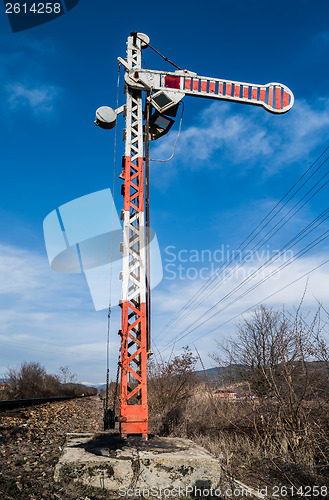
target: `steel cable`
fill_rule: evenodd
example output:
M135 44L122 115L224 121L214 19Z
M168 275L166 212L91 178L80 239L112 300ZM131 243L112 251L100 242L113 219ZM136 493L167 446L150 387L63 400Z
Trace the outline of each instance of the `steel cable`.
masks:
M257 236L278 214L287 204L315 174L323 165L328 159L328 158L323 162L317 168L293 194L279 209L263 227L257 231L257 230L268 218L282 202L301 181L325 153L329 149L329 145L317 158L306 171L294 184L281 199L272 209L260 222L256 227L245 239L239 246L238 251L245 243L245 245L239 252L243 252L246 248ZM213 293L214 283L220 276L219 272L224 266L224 269L236 259L236 255L230 257L227 261L223 263L207 281L178 312L161 330L158 335L159 336L176 323L180 323L189 313L187 310L195 306L195 304L198 300L198 297L202 295L206 289L212 286L207 295L198 305L204 302L209 295ZM274 229L316 186L322 180L327 176L329 172L327 172L303 197L286 215L282 217L279 221L256 245L263 245L282 228L284 224L282 225L264 242L264 238L271 233ZM301 208L292 215L295 215L306 203L300 207ZM308 201L318 193L319 189ZM252 239L249 238L256 232L256 233ZM181 315L186 311L183 317ZM255 245L251 251L255 249ZM219 285L215 284L215 288ZM325 183L320 189L324 187Z
M244 292L223 308L216 312L196 326L186 332L190 328L191 324L187 327L175 338L175 342L180 341L188 335L194 331L202 326L213 318L219 313L222 312L235 303L243 298L249 293L258 287L279 272L287 267L307 253L316 246L329 237L329 229L323 233L317 238L307 245L288 261L280 266L279 268L274 270L271 274L267 276ZM212 310L222 303L225 299L232 295L233 291L232 291L211 307L206 313L207 314ZM173 340L164 346L164 349L172 345Z

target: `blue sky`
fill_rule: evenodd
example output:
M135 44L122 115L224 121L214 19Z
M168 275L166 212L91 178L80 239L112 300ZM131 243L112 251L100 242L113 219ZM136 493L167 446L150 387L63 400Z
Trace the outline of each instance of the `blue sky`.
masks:
M168 328L162 336L160 330L204 283L199 271L205 267L210 273L215 251L222 248L235 249L294 183L328 144L329 111L328 64L329 51L328 4L324 1L279 1L271 6L259 1L210 2L206 5L172 2L136 7L136 2L115 3L104 0L93 2L81 0L76 7L60 18L33 29L13 34L4 11L0 16L0 103L2 180L1 184L0 293L1 320L0 325L0 374L23 361L38 361L54 373L63 365L68 365L81 381L102 382L105 376L106 311L95 312L84 275L56 274L49 266L43 236L42 224L46 216L59 206L80 197L112 186L114 133L100 130L93 123L95 111L101 105L116 106L117 56L125 57L126 37L135 29L150 36L151 44L179 65L201 75L256 83L281 82L291 88L295 96L295 107L285 116L271 115L260 108L186 97L181 135L172 162L151 164L151 222L159 241L164 269L164 279L153 291L153 333L159 350L230 290L239 281L226 282L175 328ZM207 366L214 342L235 331L231 319L326 260L329 245L326 240L279 275L236 302L175 346L175 352L202 335L196 343ZM326 186L264 246L270 253L279 248L327 207L328 190ZM306 312L314 308L317 299L326 304L329 264L310 275L304 305ZM298 305L306 283L306 278L266 301L275 307ZM178 128L178 119L171 132L151 146L151 158L170 157ZM118 308L114 308L111 338L111 372L114 377L118 346ZM148 49L143 54L148 68L170 70L170 66ZM123 153L122 131L124 119L118 118L117 170ZM121 209L120 182L117 177L115 196L117 210ZM171 278L178 273L179 255L183 258L181 277ZM199 252L199 262L190 261L192 251ZM187 268L195 268L193 280L186 277ZM119 104L124 104L121 73ZM200 263L202 251L211 258ZM266 257L258 255L257 266ZM324 165L317 178L326 172ZM224 328L215 327L226 321Z

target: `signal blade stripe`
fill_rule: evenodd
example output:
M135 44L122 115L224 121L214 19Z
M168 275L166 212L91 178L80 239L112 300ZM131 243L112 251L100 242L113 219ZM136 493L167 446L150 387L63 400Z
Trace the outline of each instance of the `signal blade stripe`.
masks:
M257 100L257 89L256 87L252 87L252 98L253 100Z
M207 81L205 80L201 80L201 91L203 92L207 92Z
M199 85L199 80L195 79L193 79L193 90L194 90L198 91Z
M263 102L265 102L266 90L265 88L261 88L260 91L260 96L259 100Z
M281 89L280 87L276 87L275 97L276 105L276 109L281 109Z
M268 105L271 107L273 107L273 87L269 87L269 92Z
M247 86L243 86L243 98L244 98L248 99L249 87Z
M230 83L226 83L226 94L227 96L231 96L232 90L232 84Z
M289 101L289 95L284 89L283 96L283 107L284 109L287 105L288 107Z
M209 83L209 93L215 93L215 82L211 81Z
M239 97L240 95L240 85L235 85L234 88L234 95L235 97Z

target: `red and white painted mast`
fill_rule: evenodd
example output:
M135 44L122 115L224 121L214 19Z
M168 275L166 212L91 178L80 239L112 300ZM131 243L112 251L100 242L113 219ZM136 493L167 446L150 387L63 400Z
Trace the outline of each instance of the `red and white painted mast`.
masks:
M124 180L122 187L122 192L124 199L124 208L122 212L123 226L123 236L122 251L123 257L122 280L122 327L119 332L121 336L121 372L119 418L121 434L124 438L128 434L141 434L146 439L148 435L147 376L147 338L146 315L146 273L144 200L144 152L142 91L131 87L125 84L126 102L125 114L126 122L126 127L124 131L125 149L125 154L123 158L123 170L121 176ZM142 35L128 37L126 65L129 70L138 72L141 68Z

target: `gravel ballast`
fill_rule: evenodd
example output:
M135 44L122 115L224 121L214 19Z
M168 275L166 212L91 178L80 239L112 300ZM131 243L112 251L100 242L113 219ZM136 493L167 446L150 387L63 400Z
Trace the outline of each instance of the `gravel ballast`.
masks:
M53 478L55 466L61 454L63 446L66 440L66 434L72 432L98 432L102 430L103 405L98 395L80 399L44 404L38 406L0 413L0 500L15 500L19 499L42 500L54 500L106 498L105 493L101 491L95 491L72 484L63 486L55 483Z

